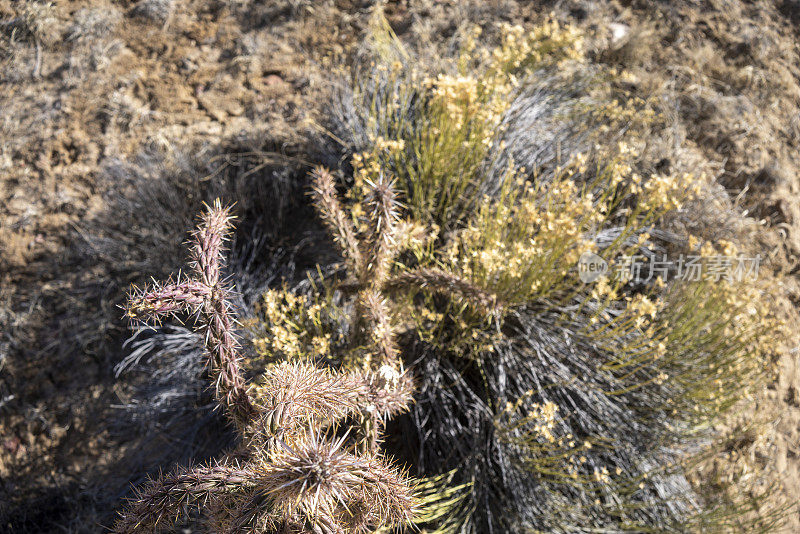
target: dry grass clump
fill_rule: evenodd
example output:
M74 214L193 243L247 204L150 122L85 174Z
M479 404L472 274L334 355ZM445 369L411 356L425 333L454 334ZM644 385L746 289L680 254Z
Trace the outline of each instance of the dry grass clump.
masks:
M33 43L34 53L29 75L34 78L40 78L41 71L43 47L56 41L58 36L54 33L58 22L54 16L53 4L51 2L25 1L16 9L17 17L0 22L0 58L6 61L12 77L16 73L13 62L22 61L24 56L20 49L23 42Z

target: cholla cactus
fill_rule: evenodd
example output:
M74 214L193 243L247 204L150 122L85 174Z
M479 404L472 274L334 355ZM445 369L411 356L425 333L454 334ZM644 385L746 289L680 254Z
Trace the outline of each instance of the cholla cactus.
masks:
M216 398L234 422L243 440L240 446L218 462L160 476L141 489L115 526L118 533L152 532L171 527L193 507L203 507L214 532L277 532L360 533L410 523L416 503L407 476L382 457L376 446L362 447L363 439L354 444L348 432L337 433L346 417L369 411L377 421L406 409L411 401L412 382L400 373L376 374L362 370L338 374L306 362L285 362L275 366L250 387L243 377L228 296L230 289L221 277L222 247L230 229L231 214L216 201L205 213L192 239L192 276L132 291L126 312L130 319L155 322L177 313L191 313L202 334L215 385ZM371 445L377 444L378 434L373 431ZM391 344L391 335L381 334Z
M233 323L227 298L229 288L220 278L220 268L222 261L222 246L229 232L231 219L228 208L223 209L218 201L203 214L200 225L193 235L191 250L191 265L194 277L182 280L178 275L177 280L155 285L142 291L134 289L129 298L127 313L131 319L158 321L164 317L187 311L194 313L204 338L215 383L216 398L226 408L236 424L241 427L246 426L256 413L246 393L238 356L238 345L233 330Z
M392 265L408 236L404 235L410 229L399 220L399 205L394 183L381 172L374 181L365 181L366 195L362 202L365 214L361 221L355 221L351 214L345 212L336 193L334 178L328 170L318 166L312 173L314 203L321 218L325 222L339 247L352 280L350 284L357 289L350 356L345 365L358 371L362 383L369 384L370 400L360 404L365 408L360 415L362 448L366 451L377 451L379 433L386 418L406 410L410 401L413 384L404 371L395 339L396 335L390 300L386 297L394 291L425 288L435 292L442 291L478 304L483 308L494 308L498 303L494 296L453 274L436 269L417 269L398 274L392 273Z
M358 288L356 300L350 358L345 365L360 372L363 379L377 393L389 398L404 373L395 341L395 334L388 302L381 293L393 259L398 250L395 229L398 218L396 197L392 183L381 176L380 181L370 184L371 190L365 203L368 209L367 222L361 233L344 211L336 194L334 178L326 169L319 167L313 171L313 197L318 212L329 228L345 259L345 263ZM361 429L359 439L363 451L376 451L382 419L374 403L365 403L359 417ZM401 405L407 405L407 401L401 401ZM357 350L363 346L367 350Z

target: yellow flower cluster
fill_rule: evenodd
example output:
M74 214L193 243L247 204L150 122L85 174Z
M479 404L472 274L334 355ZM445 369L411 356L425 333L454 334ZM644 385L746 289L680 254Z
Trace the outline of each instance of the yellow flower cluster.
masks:
M667 176L659 175L652 175L642 187L644 197L643 202L645 209L664 210L680 209L686 199L696 197L699 193L706 176L702 175L698 178L688 173ZM634 194L639 191L638 186L633 190Z
M326 355L330 353L331 335L324 327L327 317L331 312L325 304L319 302L311 303L307 297L295 294L287 289L268 290L256 307L256 313L258 317L258 328L253 330L251 340L257 354L269 361L280 359L307 358Z
M555 404L549 401L544 404L533 404L528 417L534 423L531 429L534 433L545 439L551 443L555 441L555 437L552 432L556 422L555 418L559 407Z
M602 467L599 471L597 468L594 469L592 477L597 483L606 484L610 483L610 478L608 469L606 467Z
M431 106L440 108L449 121L448 127L459 130L466 126L479 128L486 130L480 142L487 147L491 145L493 134L490 127L496 125L500 120L510 104L509 94L513 87L509 79L503 80L499 78L488 80L480 81L473 76L455 76L440 74L437 78L425 80L431 91Z
M492 52L493 67L499 71L510 72L523 68L548 64L556 64L566 60L583 60L583 37L579 29L571 25L561 25L558 21L552 19L527 31L520 25L506 25L502 27L503 37L501 45Z
M440 74L435 78L427 78L424 83L430 90L432 113L442 112L448 119L450 128L460 130L466 127L479 130L481 134L476 139L463 141L468 145L474 141L486 147L491 147L496 128L510 104L510 95L519 85L518 75L535 68L567 59L582 59L582 36L577 28L570 26L562 27L557 21L549 21L527 32L520 26L504 25L502 43L493 50L482 75L467 70L464 66L476 61L474 54L479 28L475 28L468 36L458 61L459 75Z
M592 192L580 190L571 178L576 168L583 167L583 162L579 160L561 172L560 177L545 185L535 186L516 181L512 170L507 179L507 190L497 202L486 201L477 215L475 222L460 232L453 245L445 251L445 260L454 270L475 283L498 294L505 303L518 304L530 301L553 289L574 267L582 254L595 249L595 243L587 237L587 232L604 219L604 210L598 209Z
M501 337L496 330L486 328L486 317L476 310L471 310L462 303L450 302L443 311L435 311L437 307L434 303L432 298L429 294L420 305L409 301L405 313L413 320L415 333L424 341L445 351L462 355L475 355L495 352L495 344L499 342Z
M665 401L674 415L681 409L693 411L697 417L706 417L723 411L738 399L757 389L766 375L764 371L771 355L778 351L787 333L762 297L764 290L757 282L737 282L705 280L668 287L664 295L656 302L640 294L628 300L626 309L614 319L606 318L605 325L586 335L617 355L603 366L608 370L633 374L646 369L639 382L628 387L627 391L652 384L678 387L682 394ZM629 340L621 345L619 339Z
M618 131L623 125L626 129L639 129L652 125L659 119L664 118L654 109L658 102L649 101L635 96L623 95L623 102L618 98L598 102L596 98L578 105L578 109L587 113L589 122L594 126L594 131L599 137L614 131ZM626 72L619 75L612 69L608 73L611 78L626 79Z
M638 294L630 299L627 310L634 318L639 319L649 315L651 318L655 318L658 311L658 303L651 301L646 295Z
M357 96L368 113L365 118L367 130L373 137L370 149L354 158L356 186L383 171L397 177L411 212L416 219L449 227L469 209L464 203L481 183L479 174L500 133L502 120L519 86L519 79L538 67L581 57L582 37L577 29L550 21L527 32L516 26L506 26L500 45L493 53L477 48L479 29L475 28L466 35L459 55L449 69L430 75L408 65L402 70L400 58L408 58L399 41L388 33L379 41L400 48L388 54L383 45L373 69L388 90L373 94L369 88ZM390 137L392 141L383 140L379 135Z
M526 403L533 394L533 391L528 391L514 402L508 402L504 408L498 416L498 421L505 422L500 424L503 432L509 432L517 428L525 428L528 433L551 444L556 442L556 437L553 433L557 421L558 405L549 401L542 403ZM516 416L521 409L524 408L524 415Z
M588 462L586 455L593 447L592 442L588 440L579 442L571 432L557 437L555 432L559 414L559 406L549 400L543 403L527 403L534 391L528 391L515 402L508 402L496 417L496 423L500 439L522 447L527 451L523 461L531 471L544 478L553 477L562 483L566 477L571 483L586 484L612 484L612 478L607 468L602 467L588 473L583 466ZM621 475L623 470L616 468L616 475Z

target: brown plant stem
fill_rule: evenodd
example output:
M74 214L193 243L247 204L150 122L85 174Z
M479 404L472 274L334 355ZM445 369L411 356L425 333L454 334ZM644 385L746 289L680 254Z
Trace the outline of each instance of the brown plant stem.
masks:
M386 291L393 291L413 289L424 289L445 294L455 299L463 299L488 313L494 313L502 308L502 304L495 294L477 286L473 283L456 275L437 268L421 268L410 271L404 272L388 280L385 286Z

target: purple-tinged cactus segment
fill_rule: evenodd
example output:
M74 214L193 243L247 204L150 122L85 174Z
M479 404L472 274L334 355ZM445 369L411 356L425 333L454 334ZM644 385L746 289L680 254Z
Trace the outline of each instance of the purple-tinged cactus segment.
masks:
M152 480L143 488L137 491L136 497L131 500L131 506L121 514L114 530L119 534L133 534L145 532L156 532L170 528L187 516L192 508L201 506L216 495L224 494L232 490L256 485L256 478L251 471L236 466L214 465L196 467L192 469L180 468L174 472Z
M127 316L133 320L144 321L157 321L164 317L187 311L199 310L203 304L211 295L211 289L203 283L193 280L187 280L177 283L168 283L164 285L157 285L141 290L134 288L129 296L127 310Z
M198 279L210 287L216 287L219 283L223 246L230 232L232 217L230 213L230 207L223 208L217 198L212 205L208 207L202 218L201 223L193 235L192 254Z

